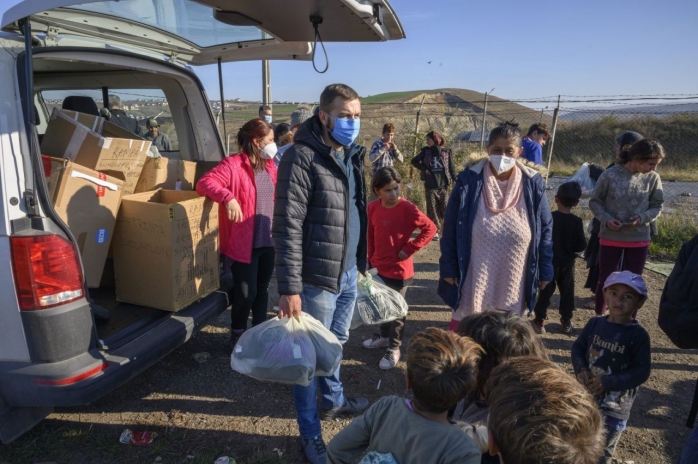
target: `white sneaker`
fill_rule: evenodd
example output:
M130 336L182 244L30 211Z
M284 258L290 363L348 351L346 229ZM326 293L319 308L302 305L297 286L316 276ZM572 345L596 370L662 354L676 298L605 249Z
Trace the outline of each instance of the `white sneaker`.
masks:
M383 338L378 334L374 334L372 338L368 339L363 342L363 347L369 349L386 348L389 344L389 338Z
M379 364L379 368L383 370L388 370L394 367L399 360L401 355L399 349L393 350L388 348L384 357L380 360Z

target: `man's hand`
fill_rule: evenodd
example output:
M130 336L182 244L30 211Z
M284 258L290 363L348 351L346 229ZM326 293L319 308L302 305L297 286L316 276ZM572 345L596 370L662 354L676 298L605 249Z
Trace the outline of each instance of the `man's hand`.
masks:
M606 223L607 228L613 231L617 231L621 229L623 225L619 220L615 219L609 219Z
M409 257L407 253L405 251L401 250L398 254L398 259L402 261L403 260L407 259Z
M239 204L236 199L232 198L226 205L227 212L228 218L231 222L242 222L243 218L242 212Z
M591 392L592 393L597 396L601 396L605 391L601 379L601 377L594 377L590 382L588 386L588 387Z
M293 317L300 317L302 310L302 301L300 295L282 295L279 304L278 318Z
M456 278L443 278L444 281L448 284L454 286L456 285Z

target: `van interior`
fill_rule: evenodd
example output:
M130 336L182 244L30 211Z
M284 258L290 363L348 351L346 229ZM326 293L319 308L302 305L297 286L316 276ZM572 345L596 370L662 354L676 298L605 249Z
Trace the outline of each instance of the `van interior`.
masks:
M53 108L68 100L83 106L75 108L87 113L105 108L104 95L117 94L122 100L140 100L145 105L153 105L153 109L141 108L144 116L139 122L145 134L145 119L157 117L161 131L168 135L172 143L172 150L161 155L174 159L217 162L224 156L217 129L213 124L208 102L204 101L204 93L186 69L115 52L58 50L54 49L35 50L33 61L34 77L34 105L38 118L36 129L40 142L46 129ZM87 289L91 302L109 311L109 320L96 318L98 339L104 349L117 347L146 331L161 318L172 314L166 311L116 301L113 261L108 259L100 288ZM226 291L230 282L222 278L220 291ZM94 107L89 103L94 100Z

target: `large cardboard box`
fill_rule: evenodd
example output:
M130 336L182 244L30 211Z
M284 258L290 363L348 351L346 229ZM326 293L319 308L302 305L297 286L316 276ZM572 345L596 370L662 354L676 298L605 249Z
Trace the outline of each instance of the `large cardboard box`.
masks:
M96 171L122 171L126 180L124 187L124 196L133 193L144 165L151 143L120 127L106 121L101 117L54 108L41 144L42 153L53 157L64 158Z
M135 193L157 190L161 188L169 190L195 190L196 181L206 172L216 166L219 162L199 161L195 162L178 159L173 159L163 156L156 158L147 158L135 189Z
M113 234L124 185L124 180L111 175L97 172L64 159L44 157L44 162L49 190L56 212L68 226L75 237L80 251L88 287L99 287Z
M131 195L123 198L117 222L113 250L117 300L149 307L172 311L178 311L219 288L218 208L216 204L192 191L159 190Z

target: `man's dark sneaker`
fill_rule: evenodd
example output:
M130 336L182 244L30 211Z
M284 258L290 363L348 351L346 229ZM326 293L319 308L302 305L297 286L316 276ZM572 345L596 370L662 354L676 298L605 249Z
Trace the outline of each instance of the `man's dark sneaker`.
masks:
M368 399L363 397L351 398L347 397L344 405L328 409L321 408L320 413L320 418L323 420L335 420L342 416L358 415L367 410L370 405Z
M571 321L569 321L561 320L561 332L565 334L571 335L573 332L574 327Z
M534 330L537 334L544 334L546 333L544 321L537 319L533 319L531 322L532 326Z
M321 435L309 439L305 439L299 436L299 444L301 449L310 463L315 464L326 464L326 445Z

